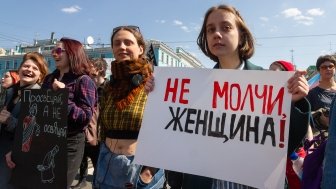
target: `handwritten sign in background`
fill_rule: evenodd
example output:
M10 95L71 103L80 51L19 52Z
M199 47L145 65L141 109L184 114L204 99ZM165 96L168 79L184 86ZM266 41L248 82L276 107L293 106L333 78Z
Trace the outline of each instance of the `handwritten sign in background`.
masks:
M259 188L283 188L285 177L285 168L289 126L291 97L286 88L288 80L293 72L256 71L222 70L179 68L167 68L155 67L155 89L149 95L139 136L135 159L135 163L171 170L204 176L240 183Z
M21 99L21 110L15 134L15 142L13 148L12 157L16 165L16 166L12 173L11 182L18 186L22 186L28 188L46 188L55 189L66 188L67 162L66 135L67 129L67 107L68 91L63 89L57 91L37 89L30 90L24 90ZM37 111L34 110L35 106Z

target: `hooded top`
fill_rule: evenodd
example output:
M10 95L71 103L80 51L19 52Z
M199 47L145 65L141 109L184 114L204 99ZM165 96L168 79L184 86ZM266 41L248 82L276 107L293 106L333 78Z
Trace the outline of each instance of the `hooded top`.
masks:
M290 62L289 62L282 60L278 60L272 63L272 64L276 63L277 64L282 65L280 66L285 69L282 71L295 71L295 69L294 65Z

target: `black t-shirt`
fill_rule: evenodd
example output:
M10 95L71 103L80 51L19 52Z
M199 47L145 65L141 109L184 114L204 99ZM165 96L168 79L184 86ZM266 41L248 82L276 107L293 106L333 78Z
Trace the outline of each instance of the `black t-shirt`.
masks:
M307 98L309 101L311 105L311 110L314 111L318 110L320 108L325 108L329 109L332 101L336 94L336 91L327 90L319 87L317 86L309 91Z

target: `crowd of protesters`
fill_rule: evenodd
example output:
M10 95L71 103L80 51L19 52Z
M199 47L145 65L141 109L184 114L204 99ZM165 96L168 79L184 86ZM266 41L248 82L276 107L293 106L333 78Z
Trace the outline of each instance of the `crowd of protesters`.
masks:
M87 180L88 158L93 162L94 171L93 188L106 189L113 188L141 188L145 189L168 188L216 188L220 189L235 188L254 188L243 184L183 173L176 172L142 165L138 165L133 162L138 140L138 136L141 125L148 94L155 89L154 85L153 64L146 56L146 44L139 27L130 25L114 27L111 38L111 50L115 59L111 64L112 75L109 79L105 78L107 64L104 59L89 59L85 53L84 47L79 41L68 38L63 38L59 41L51 52L56 64L56 70L48 74L47 63L42 54L35 52L25 54L23 60L17 71L13 70L7 72L3 75L2 86L5 90L1 98L0 126L0 189L21 188L10 182L11 171L16 167L15 157L12 157L12 146L16 139L14 134L20 113L21 91L27 89L50 89L56 91L64 88L69 90L67 122L67 179L66 188L85 188ZM298 175L292 167L291 154L298 153L303 159L310 155L304 147L305 141L309 141L323 133L323 137L327 139L324 155L323 172L319 184L322 188L333 188L336 184L336 162L336 123L335 114L336 106L335 97L336 91L335 72L336 60L334 55L326 55L318 58L316 64L317 70L322 77L317 87L310 90L305 75L307 71L297 71L290 62L279 60L270 64L270 70L279 71L293 71L293 75L288 81L288 90L292 95L288 151L285 188L294 189L304 187L307 177ZM206 12L197 43L206 56L215 62L214 69L259 70L264 69L252 63L248 60L254 55L254 39L241 14L234 7L226 5L213 6ZM98 140L94 145L89 145L85 139L85 130L97 112L99 112L96 125ZM76 185L72 184L79 171L79 181ZM315 149L319 147L319 143L314 145Z

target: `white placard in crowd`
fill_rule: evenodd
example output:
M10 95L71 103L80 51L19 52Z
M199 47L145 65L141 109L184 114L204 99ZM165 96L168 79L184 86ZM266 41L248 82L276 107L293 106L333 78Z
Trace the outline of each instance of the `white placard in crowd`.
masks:
M287 151L291 101L291 95L287 89L287 81L295 72L258 71L213 69L183 68L155 67L155 90L149 94L141 129L139 134L135 162L139 164L225 180L260 188L282 189L285 181L285 168Z

